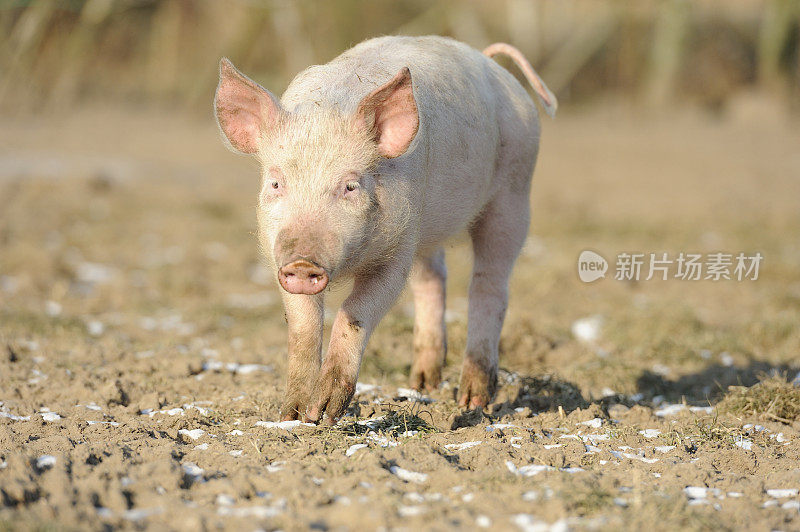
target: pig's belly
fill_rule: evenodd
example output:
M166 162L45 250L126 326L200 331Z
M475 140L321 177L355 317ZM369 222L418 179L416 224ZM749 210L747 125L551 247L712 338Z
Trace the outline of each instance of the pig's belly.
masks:
M478 169L473 165L468 169L455 167L446 172L441 172L430 180L427 187L420 226L418 249L422 252L435 249L451 238L465 231L481 212L496 190L497 183L493 183L494 156L491 156L491 164L481 165Z

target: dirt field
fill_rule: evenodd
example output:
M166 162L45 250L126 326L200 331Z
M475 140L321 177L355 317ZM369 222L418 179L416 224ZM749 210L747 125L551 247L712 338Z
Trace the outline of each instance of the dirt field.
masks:
M453 399L465 339L469 249L460 241L449 247L449 352L444 385L429 398L405 390L411 358L412 308L406 295L383 321L368 348L351 414L334 428L276 423L285 367L285 330L277 287L259 261L254 237L257 166L224 150L209 116L186 118L169 110L95 109L74 114L0 121L0 529L416 529L605 530L800 529L800 393L788 383L800 368L800 129L751 99L721 116L640 116L609 105L545 121L533 197L534 215L529 242L517 265L502 343L500 392L486 414L460 412ZM763 254L758 281L614 281L614 259L620 252L717 252ZM606 278L587 285L577 278L576 260L581 250L592 249L612 262ZM331 296L330 309L345 295L341 290Z

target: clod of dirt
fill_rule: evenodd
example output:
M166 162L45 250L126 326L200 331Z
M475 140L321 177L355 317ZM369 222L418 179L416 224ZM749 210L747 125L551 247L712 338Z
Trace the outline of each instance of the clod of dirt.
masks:
M454 414L451 424L451 430L455 430L460 428L476 426L486 419L490 421L492 419L485 415L482 409L477 408L458 414Z

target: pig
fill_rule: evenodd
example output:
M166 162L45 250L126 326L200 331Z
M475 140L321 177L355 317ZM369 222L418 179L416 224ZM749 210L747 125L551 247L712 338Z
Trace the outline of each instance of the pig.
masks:
M469 232L475 260L469 290L468 337L457 396L460 407L483 408L492 400L497 384L499 339L509 297L509 278L529 228L529 196L541 130L536 105L512 74L490 58L498 53L510 56L530 82L545 111L553 117L558 102L521 53L509 44L496 43L482 52L450 38L389 36L365 40L326 64L312 66L296 75L280 99L238 71L226 57L221 60L214 106L222 136L234 151L252 155L261 163L262 181L257 208L258 240L280 283L288 331L288 364L281 418L334 423L342 416L354 394L363 353L372 332L410 279L415 308L411 385L418 390L433 390L440 384L447 348L445 321L445 242L458 233ZM335 315L327 351L323 359L324 288L351 279L353 289Z

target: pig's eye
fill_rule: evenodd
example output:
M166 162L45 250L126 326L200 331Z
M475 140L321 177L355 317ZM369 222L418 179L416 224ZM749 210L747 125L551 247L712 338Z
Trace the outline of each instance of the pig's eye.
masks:
M274 189L278 189L279 187L280 186L278 181L276 180L275 180L271 182L271 187Z
M360 184L356 181L349 181L351 182L347 182L345 188L347 192L352 192L360 188Z

